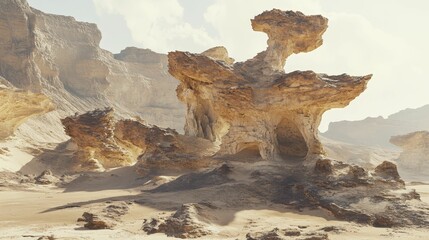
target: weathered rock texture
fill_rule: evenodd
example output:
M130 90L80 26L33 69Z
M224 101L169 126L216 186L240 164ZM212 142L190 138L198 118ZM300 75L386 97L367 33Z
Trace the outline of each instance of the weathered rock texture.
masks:
M168 218L164 220L160 219L152 219L144 224L143 230L149 234L160 233L164 233L168 236L180 238L197 238L208 235L212 233L208 228L210 221L210 216L206 212L207 210L215 207L210 205L196 204L185 204L178 210Z
M12 135L16 128L24 122L30 117L40 115L53 110L54 106L50 100L45 95L38 93L33 93L29 91L20 90L13 87L4 79L0 77L0 140Z
M419 131L411 133L405 135L395 136L390 139L390 142L395 145L402 148L402 152L397 160L396 159L399 169L399 171L410 179L416 180L423 179L425 180L429 179L429 171L428 173L429 165L429 131Z
M116 167L132 165L138 163L136 167L141 174L148 170L199 169L208 166L213 160L203 158L214 153L209 149L212 145L210 141L181 135L174 130L170 129L162 129L156 126L150 126L146 125L140 120L115 120L113 108L107 108L103 110L94 110L81 115L70 116L62 120L66 132L72 139L72 143L78 146L73 155L72 166L74 171L102 170Z
M43 13L38 10L31 8L25 0L1 0L0 5L0 77L4 78L12 85L17 88L34 92L39 99L29 103L28 107L34 106L34 112L47 112L37 110L46 107L47 103L40 94L46 95L56 106L56 110L26 121L16 133L19 139L24 139L27 143L43 147L47 143L59 143L65 141L69 137L63 131L60 119L78 112L83 113L97 108L114 107L116 115L122 117L131 117L138 116L143 118L149 123L155 123L162 127L170 127L182 130L184 123L184 106L176 99L175 90L177 83L168 72L166 55L156 53L149 50L130 47L115 55L99 47L101 33L95 24L76 21L73 17L69 17ZM5 128L0 125L1 131L10 131L11 127ZM21 109L18 114L22 113Z
M317 135L318 127L323 113L332 108L344 107L364 90L371 76L355 77L344 75L329 76L308 71L297 71L286 74L283 69L287 57L294 53L307 52L314 50L322 44L322 35L326 30L328 20L321 16L306 16L299 12L273 10L257 15L252 21L252 26L255 31L266 32L269 38L267 50L247 61L233 64L222 48L211 49L201 54L194 54L178 51L169 53L169 72L181 82L177 90L179 99L187 104L187 112L185 130L187 135L202 137L210 140L220 145L219 154L234 154L244 150L257 149L264 159L299 157L323 154L323 149Z
M77 222L85 222L84 227L88 229L94 230L103 229L113 229L121 219L122 216L128 213L129 209L128 205L122 201L118 203L110 204L100 211L95 213L93 212L84 212L81 219L80 217Z
M213 142L220 149L213 158L223 160L229 163L196 173L185 174L148 192L155 194L174 192L175 196L197 202L209 199L213 202L221 202L225 208L249 207L259 203L263 206L268 202L283 204L300 208L323 208L339 219L382 227L412 225L429 226L427 206L418 202L418 194L404 191L405 185L399 175L395 164L385 161L371 170L334 160L325 158L323 149L317 135L317 130L322 114L330 108L345 106L363 91L372 76L354 77L346 75L330 76L309 71L284 73L283 68L287 57L294 53L311 51L322 44L321 36L327 27L327 20L321 16L306 16L299 12L272 10L261 14L251 21L254 30L266 32L269 37L267 50L245 62L233 64L224 48L218 47L199 54L176 51L169 53L169 72L181 81L177 91L179 99L188 104L185 131L187 135L205 138ZM177 213L167 221L154 220L146 224L147 230L176 236L164 229L186 229L190 232L201 227L198 222L189 220L189 227L184 228L182 218ZM287 239L286 233L277 231L247 236L249 239ZM254 163L248 155L236 153L252 153L256 150L264 160L285 159L289 161L262 161L259 157ZM324 233L317 236L302 236L302 239L328 239ZM190 197L189 190L198 192ZM297 158L309 161L293 161Z
M112 108L104 110L97 110L76 116L68 117L62 120L66 133L71 137L73 142L78 146L78 150L75 154L74 158L80 169L97 169L110 168L129 165L133 163L131 154L119 145L114 137L114 131L115 123L113 114L115 113Z

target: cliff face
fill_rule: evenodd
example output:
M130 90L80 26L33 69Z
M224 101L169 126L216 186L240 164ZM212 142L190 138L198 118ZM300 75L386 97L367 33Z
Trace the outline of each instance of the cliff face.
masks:
M15 131L18 139L23 139L31 145L36 145L40 146L46 143L60 143L69 137L64 133L60 119L78 112L86 112L97 108L112 107L116 109L115 114L119 117L126 117L137 116L144 118L148 123L156 123L163 127L170 127L181 130L184 124L184 106L176 99L175 90L177 83L167 72L167 56L155 53L149 50L134 48L128 48L116 55L100 48L101 33L95 24L80 22L71 17L47 14L30 7L25 0L2 0L0 4L0 76L14 87L38 94L44 94L56 107L55 111L30 119Z
M24 122L30 117L40 115L53 110L54 106L50 100L45 95L16 89L11 86L7 81L0 77L0 141L12 135L16 128Z
M299 12L272 10L256 16L252 21L252 26L255 31L266 32L269 38L267 50L244 62L232 64L225 51L221 54L210 54L213 50L198 54L177 51L169 53L169 72L181 82L177 90L179 99L187 104L187 111L185 131L189 135L206 138L220 145L220 153L233 154L250 149L256 149L264 159L270 159L294 157L307 157L325 153L317 135L318 127L323 113L332 108L345 107L364 90L372 75L354 77L343 74L331 76L310 71L285 73L283 69L286 60L291 54L311 51L322 45L322 35L326 30L328 20L321 16L306 16Z
M427 170L429 167L429 131L419 131L404 135L394 136L390 139L391 143L403 149L399 157L396 161L398 165L401 174L405 175L408 178L414 180L429 179L429 174Z

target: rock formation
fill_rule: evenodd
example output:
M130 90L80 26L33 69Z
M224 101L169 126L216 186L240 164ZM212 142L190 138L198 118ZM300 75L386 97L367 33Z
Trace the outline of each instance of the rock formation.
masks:
M162 129L156 126L148 126L137 120L116 120L114 116L114 111L111 107L103 110L94 110L81 115L70 116L62 120L66 132L72 139L72 144L76 145L77 149L74 153L72 163L72 170L77 171L86 171L101 170L124 166L132 165L138 162L136 166L139 172L143 173L149 169L153 170L184 169L199 169L209 165L213 160L203 158L214 153L210 150L211 142L207 140L188 137L179 134L175 131L171 129Z
M395 136L390 139L390 142L395 145L402 148L402 152L399 157L396 161L398 165L400 173L407 176L407 179L418 180L425 180L429 179L429 174L427 170L429 167L429 131L419 131L411 133L405 135Z
M50 148L68 139L63 130L60 120L77 112L83 113L94 109L114 106L116 116L127 118L137 116L144 118L148 123L155 123L162 127L170 127L182 130L184 123L184 106L176 99L175 90L177 83L168 72L166 55L153 52L147 49L127 48L115 55L99 47L101 33L95 24L76 21L73 17L69 17L44 13L29 6L26 0L1 0L0 5L0 75L9 85L25 90L19 93L23 103L34 110L28 111L17 106L19 116L7 116L11 121L2 118L0 125L1 139L16 128L15 120L21 124L27 115L40 114L22 124L16 133L18 139L35 148L47 148L47 142ZM54 111L43 115L51 108L41 94L45 95L57 106ZM9 142L8 146L15 144L14 148L21 149L24 144ZM2 108L13 107L4 105L2 100ZM27 91L31 92L25 97ZM29 100L34 97L34 101ZM5 121L8 125L4 126Z
M325 233L319 232L311 232L301 233L302 229L283 229L281 230L277 228L274 228L273 230L265 232L248 233L246 236L246 240L285 240L292 239L291 237L295 237L293 239L298 240L329 240L329 236Z
M120 203L111 204L106 207L99 212L95 213L91 212L84 212L81 219L80 217L77 222L85 222L84 227L88 229L94 230L103 229L113 229L121 219L120 218L124 215L128 213L129 209L128 205L123 202L118 202Z
M114 112L112 108L104 110L96 110L81 115L68 117L62 120L62 122L65 127L65 132L71 137L73 142L78 146L78 151L76 152L74 157L80 169L85 170L110 168L122 166L131 165L133 158L128 151L127 151L119 145L114 137L114 131L115 123L113 114Z
M210 221L210 217L206 216L205 210L215 207L210 205L204 204L183 204L181 208L165 220L157 219L152 219L144 224L143 230L149 234L160 233L164 233L168 236L179 238L197 238L211 234L212 232L209 230L207 228Z
M45 95L38 93L33 93L29 91L21 90L15 88L4 79L0 77L0 140L4 139L9 136L12 135L16 128L24 122L30 117L40 115L53 110L54 106L50 100Z
M364 90L372 75L353 77L346 74L331 76L310 71L285 73L283 69L286 60L291 54L311 51L322 45L322 35L326 30L328 20L321 16L306 16L299 12L274 10L257 15L252 21L252 26L255 31L265 32L269 37L267 50L244 62L233 64L222 48L211 49L201 54L194 54L178 51L169 53L169 72L181 82L177 90L179 99L187 104L187 110L185 131L187 135L206 138L220 145L219 154L234 154L244 150L257 149L262 157L269 160L293 157L308 157L325 153L317 135L318 127L323 113L332 108L344 107Z

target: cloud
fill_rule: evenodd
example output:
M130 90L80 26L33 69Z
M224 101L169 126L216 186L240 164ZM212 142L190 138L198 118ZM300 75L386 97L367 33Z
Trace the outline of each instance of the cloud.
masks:
M214 41L203 28L195 28L189 23L183 20L183 16L184 10L177 0L123 0L119 1L115 0L92 0L95 6L98 14L113 14L123 16L130 31L134 41L141 43L142 47L149 48L155 51L162 52L167 52L173 50L202 51L216 44Z

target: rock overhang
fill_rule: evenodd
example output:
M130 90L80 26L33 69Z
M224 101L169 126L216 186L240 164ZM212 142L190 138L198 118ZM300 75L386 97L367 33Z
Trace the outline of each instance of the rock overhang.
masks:
M373 75L358 76L318 74L312 71L297 71L285 73L283 68L287 59L292 53L308 52L317 48L323 43L322 36L328 25L328 20L320 15L307 16L300 12L273 10L257 15L251 22L254 30L265 32L269 37L267 50L246 61L232 64L226 50L219 47L208 50L201 54L177 51L168 53L169 65L169 72L180 81L177 91L179 99L188 106L185 130L186 134L205 138L218 143L220 147L219 154L234 154L240 152L243 146L257 146L263 159L289 158L282 155L283 143L291 144L286 152L296 152L291 149L298 146L302 150L293 155L301 157L324 154L323 148L318 138L318 128L323 113L332 108L345 107L366 89L366 85ZM206 52L216 52L215 56ZM304 139L305 147L301 144Z

